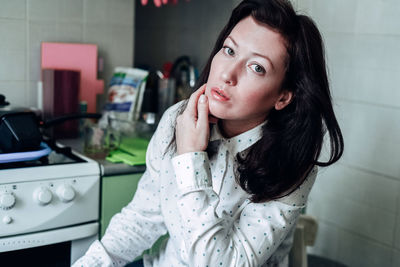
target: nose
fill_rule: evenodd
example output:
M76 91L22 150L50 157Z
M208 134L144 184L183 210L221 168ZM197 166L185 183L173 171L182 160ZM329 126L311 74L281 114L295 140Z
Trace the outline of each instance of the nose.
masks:
M235 64L230 64L225 66L224 67L222 71L221 76L221 77L224 82L225 83L231 86L233 86L237 84L238 74L238 66Z

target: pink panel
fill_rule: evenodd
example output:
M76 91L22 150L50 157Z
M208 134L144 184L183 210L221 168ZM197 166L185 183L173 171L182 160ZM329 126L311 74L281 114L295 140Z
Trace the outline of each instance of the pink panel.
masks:
M54 69L73 70L81 72L80 84L79 99L87 102L88 106L87 112L96 112L96 95L104 92L104 80L97 80L97 45L91 44L63 43L53 43L43 42L41 48L41 69Z

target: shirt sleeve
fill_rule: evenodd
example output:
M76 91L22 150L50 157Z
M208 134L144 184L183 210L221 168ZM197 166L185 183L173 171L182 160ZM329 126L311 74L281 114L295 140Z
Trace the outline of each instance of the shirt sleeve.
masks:
M219 195L213 191L208 157L206 152L196 152L183 154L173 158L172 161L180 194L178 206L184 229L186 250L188 254L189 266L260 266L266 262L284 240L289 232L294 226L302 208L305 207L307 198L316 177L316 166L310 173L302 185L289 195L280 199L263 203L252 203L247 199L232 216L219 217L216 212L219 201Z
M158 238L167 232L162 215L159 194L159 168L163 157L173 133L173 126L171 123L171 119L174 115L171 107L165 114L161 120L158 127L149 144L146 154L146 170L139 182L137 190L131 202L112 218L101 241L94 242L84 256L74 263L73 267L119 266L123 266L129 262L131 262L145 250L151 247Z

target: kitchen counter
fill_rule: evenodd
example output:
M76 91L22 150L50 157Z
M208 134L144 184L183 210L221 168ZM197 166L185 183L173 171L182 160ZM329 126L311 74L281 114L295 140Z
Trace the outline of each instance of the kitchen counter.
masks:
M146 168L145 165L141 165L133 166L127 164L121 163L113 163L108 161L103 158L93 158L89 155L84 154L83 149L84 145L82 137L75 139L63 139L58 141L60 144L71 147L74 150L96 161L103 166L103 176L110 176L127 174L142 173L144 172Z

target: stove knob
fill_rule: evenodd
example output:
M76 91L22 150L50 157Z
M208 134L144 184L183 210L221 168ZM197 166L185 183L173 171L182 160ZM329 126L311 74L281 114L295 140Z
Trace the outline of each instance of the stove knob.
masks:
M12 208L15 204L16 200L14 194L11 192L4 192L0 193L0 208L4 210L7 210Z
M60 186L57 189L57 194L61 200L61 201L65 202L69 202L73 200L75 197L75 191L72 186L65 184Z
M34 191L33 196L34 200L39 204L44 206L50 203L52 199L52 193L48 188L44 187L39 187Z
M12 222L12 218L11 217L6 215L7 216L4 216L2 220L4 224L10 224Z

